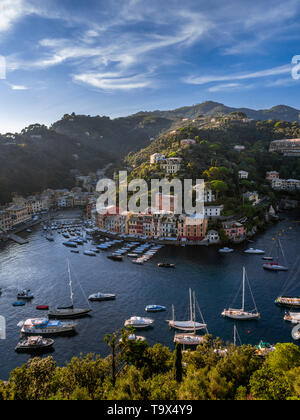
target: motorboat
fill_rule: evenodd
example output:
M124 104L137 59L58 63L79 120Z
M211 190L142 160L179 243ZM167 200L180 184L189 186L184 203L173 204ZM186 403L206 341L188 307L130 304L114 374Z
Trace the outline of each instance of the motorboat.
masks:
M192 333L181 333L179 334L175 334L174 339L174 343L176 343L180 344L184 346L188 345L189 346L196 346L203 343L205 339L203 338L205 337Z
M276 299L275 302L276 305L288 308L299 308L300 310L300 297L287 297L281 296Z
M243 252L247 254L255 254L260 255L265 254L265 251L263 250L251 248L248 249Z
M44 335L61 334L65 333L74 332L77 324L73 322L62 322L58 320L50 320L46 318L36 318L34 319L29 319L25 321L21 321L18 325L21 329L21 334L36 335L34 336Z
M12 306L17 307L21 307L25 306L25 302L19 302L21 301L12 303Z
M175 268L175 264L165 263L158 263L158 265L157 263L158 267L163 268Z
M29 337L26 337L20 340L15 349L16 352L28 352L42 350L48 349L52 347L54 343L54 340L49 338L44 338L40 336L33 336Z
M143 265L143 261L139 259L135 259L137 260L132 260L132 263L135 264L139 265Z
M137 316L132 316L131 318L125 321L125 327L131 326L135 328L146 328L150 327L154 324L154 320L150 318L148 318Z
M300 338L300 323L294 327L292 331L292 338L295 340L299 340Z
M134 334L130 334L129 336L128 334L127 341L136 342L140 342L138 341L142 342L146 341L146 338L143 336L138 336ZM119 341L121 344L123 340L121 337Z
M28 288L28 290L24 289L26 290L23 290L17 294L17 299L27 300L31 300L35 297L34 296Z
M84 251L84 255L89 256L97 257L96 256L98 255L94 252L90 251Z
M134 253L131 253L127 254L128 257L133 258L137 258L138 256L138 254Z
M285 314L284 319L286 321L290 322L294 324L300 324L300 313L298 312L289 312Z
M287 271L289 270L288 267L281 265L278 261L276 262L271 262L263 264L263 268L270 271L276 271L274 272L283 271Z
M40 310L49 310L49 306L47 305L39 305L35 307L37 308L35 309Z
M91 295L90 295L88 299L91 301L100 301L113 300L117 297L116 296L115 294L108 294L99 292Z
M72 241L67 241L69 242L63 242L63 245L67 247L76 248L77 248L78 244L77 243Z
M220 253L226 254L234 252L234 250L230 248L226 247L223 248L218 251Z
M166 311L167 308L165 306L157 305L148 305L147 307L146 305L145 311L150 312L157 312Z
M109 259L115 261L121 262L123 261L123 257L120 255L111 255L106 257Z
M241 309L231 309L233 308L226 309L222 312L222 316L224 317L233 319L238 320L256 320L260 318L260 315L257 310L253 295L251 289L249 281L248 280L248 285L250 290L253 301L254 306L254 310L250 311L246 311L245 308L245 291L246 275L246 271L245 267L243 267L243 271L242 292L242 305Z
M265 256L261 259L268 261L271 261L275 258L271 257Z

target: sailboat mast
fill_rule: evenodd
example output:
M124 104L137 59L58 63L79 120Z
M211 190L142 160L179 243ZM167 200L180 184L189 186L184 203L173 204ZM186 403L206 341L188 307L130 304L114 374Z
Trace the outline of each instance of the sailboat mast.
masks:
M236 348L236 326L234 323L234 345Z
M244 311L245 303L245 278L246 274L245 265L243 268L243 287L242 302L242 311Z
M194 332L196 335L196 296L194 291L193 294L193 314L194 328Z
M189 291L190 299L190 320L193 321L193 312L192 297L192 291L190 287Z
M72 282L71 274L70 269L70 265L69 260L67 260L68 266L69 281L70 291L70 298L73 306L73 297Z

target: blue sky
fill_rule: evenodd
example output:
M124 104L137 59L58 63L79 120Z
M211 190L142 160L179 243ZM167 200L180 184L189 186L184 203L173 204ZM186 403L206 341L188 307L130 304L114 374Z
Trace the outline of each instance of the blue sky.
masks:
M125 116L142 110L169 109L210 100L221 102L231 106L259 109L284 104L299 108L300 80L294 80L291 75L292 57L300 54L300 0L262 0L258 3L251 0L213 0L209 2L201 0L83 0L0 0L0 55L6 59L6 79L0 77L0 132L18 131L30 123L43 123L48 125L60 118L63 114L73 112L92 115Z

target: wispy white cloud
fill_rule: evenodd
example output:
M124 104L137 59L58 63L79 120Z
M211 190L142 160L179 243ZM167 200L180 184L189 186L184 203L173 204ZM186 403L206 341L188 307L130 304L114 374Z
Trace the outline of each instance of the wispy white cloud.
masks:
M189 84L202 85L214 82L231 81L240 80L257 79L275 76L291 73L291 65L283 65L285 66L280 66L269 69L239 74L217 75L190 76L186 78L184 78L184 82Z
M209 88L208 89L209 92L217 92L226 90L230 90L239 88L243 86L242 84L238 83L228 83L226 84L220 84L213 86Z

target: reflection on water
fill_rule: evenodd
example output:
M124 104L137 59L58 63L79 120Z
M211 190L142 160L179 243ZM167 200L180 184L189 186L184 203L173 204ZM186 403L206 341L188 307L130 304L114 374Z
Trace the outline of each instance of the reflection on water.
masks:
M70 260L74 291L75 304L81 306L87 304L85 297L96 292L113 293L117 295L116 301L97 302L91 303L93 311L92 316L79 320L78 334L72 337L56 337L53 356L60 365L73 356L93 352L105 357L109 352L103 340L105 335L123 327L125 320L134 315L146 316L145 307L150 304L164 305L168 308L167 312L151 314L155 321L154 328L142 332L152 346L156 341L173 348L174 331L170 331L165 320L171 318L171 305L175 305L176 319L184 320L189 318L189 302L188 289L192 288L195 292L210 333L226 340L233 340L233 322L220 316L224 308L230 306L241 284L242 266L245 265L259 312L262 320L252 322L238 323L238 329L243 343L257 344L261 339L274 343L281 341L291 341L291 325L283 321L284 311L274 305L275 298L283 292L300 295L300 268L299 245L300 223L293 223L300 216L287 214L288 219L272 226L270 230L257 237L254 247L268 251L272 246L272 237L283 229L282 243L291 270L287 273L279 273L267 272L262 269L262 257L258 255L244 255L245 246L238 247L232 255L220 255L215 247L165 247L153 259L141 266L132 264L126 256L123 263L115 262L107 259L108 251L103 251L94 258L82 255L82 249L91 249L91 243L80 247L80 254L74 254L61 244L66 240L55 232L55 242L48 242L39 227L27 235L30 243L22 246L12 243L1 245L0 252L0 287L4 290L0 300L0 315L6 316L7 328L7 340L0 340L0 378L7 379L10 370L24 363L31 356L24 354L16 354L14 350L19 338L18 322L27 318L44 316L45 312L35 310L36 305L48 305L52 308L68 305L70 300L66 259ZM29 288L36 298L24 307L16 308L12 306L19 288ZM161 260L176 264L175 271L156 267ZM251 308L251 299L248 295L248 302Z

